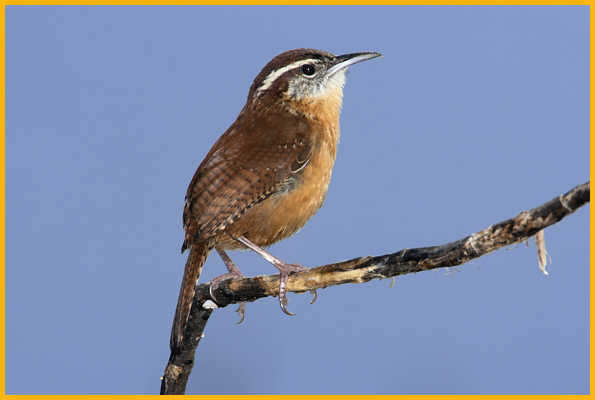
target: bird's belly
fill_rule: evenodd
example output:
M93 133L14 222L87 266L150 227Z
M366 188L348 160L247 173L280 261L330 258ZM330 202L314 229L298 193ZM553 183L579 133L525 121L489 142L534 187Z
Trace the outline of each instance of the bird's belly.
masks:
M324 202L331 176L335 158L335 152L323 146L311 159L309 164L304 169L295 187L288 191L276 194L266 199L253 207L225 230L233 237L244 236L254 243L260 246L267 246L292 235L302 228L305 224L318 210ZM229 249L243 247L233 240L225 240L222 246Z

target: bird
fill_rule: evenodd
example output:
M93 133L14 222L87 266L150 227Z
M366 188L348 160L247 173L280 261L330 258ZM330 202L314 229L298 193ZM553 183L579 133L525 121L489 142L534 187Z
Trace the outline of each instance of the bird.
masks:
M227 250L252 249L280 271L279 303L283 312L293 316L287 309L287 280L291 273L308 270L299 264L288 264L269 253L265 248L296 233L321 207L325 199L336 156L340 132L339 121L347 68L354 64L381 56L379 52L361 52L337 55L321 50L302 48L283 52L269 61L252 82L245 104L234 122L217 140L198 167L190 182L186 193L183 212L184 239L181 250L188 253L172 327L170 345L176 349L181 343L195 293L195 287L210 251L216 249L229 272L211 280L211 296L216 301L212 291L224 280L230 278L238 279L245 277L227 254Z

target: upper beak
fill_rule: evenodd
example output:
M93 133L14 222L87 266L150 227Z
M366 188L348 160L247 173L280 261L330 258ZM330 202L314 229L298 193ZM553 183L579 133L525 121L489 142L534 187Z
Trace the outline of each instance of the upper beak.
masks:
M337 72L357 63L371 59L381 56L381 54L377 52L361 52L359 53L354 53L337 56L335 59L336 63L332 67L327 70L327 76L330 76Z

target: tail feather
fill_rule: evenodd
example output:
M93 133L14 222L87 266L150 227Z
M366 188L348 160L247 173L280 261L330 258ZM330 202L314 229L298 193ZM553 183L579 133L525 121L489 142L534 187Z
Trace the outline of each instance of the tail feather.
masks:
M195 288L203 267L211 248L207 243L195 243L189 246L190 250L186 263L173 322L170 340L170 346L173 350L179 346L183 338L183 333L189 317L191 307L195 293Z

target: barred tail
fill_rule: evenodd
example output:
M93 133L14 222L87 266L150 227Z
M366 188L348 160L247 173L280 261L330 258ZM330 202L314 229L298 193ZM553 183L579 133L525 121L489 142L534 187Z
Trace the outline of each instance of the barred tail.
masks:
M172 350L179 346L183 338L183 334L190 312L195 293L195 287L200 276L204 264L211 249L207 243L195 243L190 246L190 251L186 263L173 322L170 340L170 346Z

